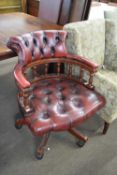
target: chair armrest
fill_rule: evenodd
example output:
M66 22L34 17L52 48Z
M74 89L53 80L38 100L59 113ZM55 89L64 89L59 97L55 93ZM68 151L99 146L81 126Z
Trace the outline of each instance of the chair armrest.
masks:
M14 73L15 78L19 85L22 89L29 88L31 86L30 82L26 79L22 72L23 72L23 65L19 64L18 64L15 66Z
M73 58L79 61L79 63L83 65L83 69L84 68L88 70L93 73L97 72L99 65L95 63L88 59L78 55L67 54L67 58Z

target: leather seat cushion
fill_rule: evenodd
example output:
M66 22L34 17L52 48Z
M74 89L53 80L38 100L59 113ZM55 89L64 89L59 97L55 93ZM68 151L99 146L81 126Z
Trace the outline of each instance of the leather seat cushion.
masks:
M69 128L74 127L92 115L103 106L104 102L104 98L98 93L89 89L84 86L73 80L71 80L52 78L53 79L42 80L38 82L34 85L33 95L34 95L32 99L31 100L34 110L34 112L26 117L25 119L28 126L35 135L41 135L50 131L61 131L71 129Z

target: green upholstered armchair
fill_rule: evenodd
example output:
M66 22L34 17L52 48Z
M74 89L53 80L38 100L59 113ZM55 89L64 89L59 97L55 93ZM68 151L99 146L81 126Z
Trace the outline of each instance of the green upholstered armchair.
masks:
M102 19L95 19L97 20L92 20L80 22L72 23L65 25L64 28L68 33L68 37L67 42L68 52L80 55L92 60L100 65L100 69L99 70L95 76L94 80L95 88L106 97L107 104L106 105L99 113L100 116L104 119L105 123L103 132L104 134L106 133L110 123L112 123L117 117L117 22L112 20ZM76 73L77 71L74 67L74 72ZM85 72L84 77L86 77L86 73Z

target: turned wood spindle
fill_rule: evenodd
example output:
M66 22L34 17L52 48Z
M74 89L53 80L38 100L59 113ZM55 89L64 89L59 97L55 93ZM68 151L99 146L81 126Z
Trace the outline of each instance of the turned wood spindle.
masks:
M81 67L80 70L79 81L82 82L83 76L83 69Z
M33 70L33 75L35 78L36 79L38 77L37 66L35 66L31 69Z
M94 74L92 73L90 73L89 81L88 86L91 88L93 88L93 78Z
M69 71L68 69L69 72L68 73L71 78L72 74L72 66L73 65L69 64Z
M24 105L26 110L26 111L30 111L30 105L29 96L29 92L23 92Z
M60 74L60 63L58 61L57 66L57 74Z
M45 75L49 74L48 73L48 64L45 64Z

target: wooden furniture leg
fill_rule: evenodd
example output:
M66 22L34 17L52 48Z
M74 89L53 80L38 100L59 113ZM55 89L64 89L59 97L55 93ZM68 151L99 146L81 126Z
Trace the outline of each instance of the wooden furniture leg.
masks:
M68 130L69 132L70 133L74 136L79 139L76 143L79 147L83 147L86 142L88 139L88 137L83 135L78 131L74 128L72 128Z
M44 154L45 147L47 144L50 133L46 133L48 134L44 134L42 138L41 142L37 148L36 153L36 157L39 161L40 160L43 158Z
M24 124L25 124L25 119L24 121L23 115L22 115L19 113L18 112L15 116L15 128L17 129L21 129Z
M106 134L108 129L109 129L110 124L106 122L104 124L103 134Z

